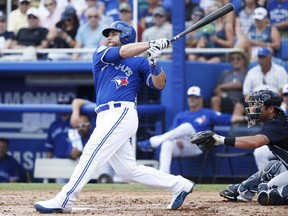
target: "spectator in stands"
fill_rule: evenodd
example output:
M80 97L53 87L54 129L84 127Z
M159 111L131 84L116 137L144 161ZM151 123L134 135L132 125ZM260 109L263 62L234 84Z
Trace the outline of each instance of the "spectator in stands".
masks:
M8 49L12 47L12 42L14 39L14 33L10 31L7 31L7 21L6 16L1 10L0 12L0 49Z
M5 138L0 138L0 183L14 183L19 181L20 177L20 167L18 163L14 158L9 155L8 156L9 140Z
M92 124L88 115L84 114L80 114L76 124L75 129L69 129L68 132L69 143L68 148L68 157L71 159L77 159L81 156L83 148L88 140L92 132Z
M232 48L234 45L234 34L235 36L234 27L229 20L229 23L226 18L228 18L226 16L222 16L214 21L215 28L215 32L211 34L207 34L205 38L204 36L206 47L209 48ZM197 61L213 63L218 62L224 61L225 55L223 54L204 54L198 56ZM209 9L208 14L211 13L216 10L223 6L220 2L215 2Z
M191 86L187 92L187 96L188 110L181 112L175 116L172 126L172 130L169 131L161 135L151 137L149 140L139 141L138 146L143 150L148 150L152 148L156 148L161 145L161 150L159 158L160 164L159 170L164 171L162 172L170 173L170 169L171 163L173 157L183 157L197 155L202 154L202 152L197 145L189 143L192 136L197 132L205 130L213 130L213 125L231 125L232 122L240 121L244 121L244 116L239 116L228 114L223 114L210 109L203 108L203 98L201 93L201 89L197 86Z
M198 45L200 44L199 42L205 31L206 28L207 30L207 25L202 28L191 32L186 35L186 47L193 48L202 48ZM205 11L201 7L197 6L193 8L191 15L190 21L185 23L186 27L187 28L191 26L197 22L205 16ZM197 55L195 54L187 54L187 59L191 61L195 61L197 57ZM208 24L209 27L209 25L211 26L213 24ZM211 27L214 28L214 26Z
M61 20L56 24L56 27L50 30L47 36L47 38L50 43L50 47L53 48L71 48L75 46L75 37L79 26L79 22L78 18L76 14L76 10L72 7L71 6L67 6L61 16Z
M257 6L257 0L244 0L244 6L239 12L236 17L235 22L235 31L238 44L239 42L243 42L241 43L245 42L243 41L246 37L249 31L250 27L254 24L253 13Z
M57 9L62 13L68 5L74 7L77 12L77 15L80 16L81 12L85 8L86 4L85 5L85 0L56 0L57 2ZM47 13L47 9L45 7L45 0L40 0L39 7L40 14L45 14Z
M148 4L148 7L141 11L140 12L140 24L145 31L146 28L153 27L151 26L155 25L155 21L153 16L153 12L155 8L161 6L160 1L158 0L147 0Z
M142 37L142 41L146 42L154 39L165 38L172 38L172 26L170 22L167 19L168 14L167 14L166 10L162 7L156 7L153 12L153 16L155 23L155 25L151 27L147 28L143 31ZM170 55L162 55L163 58L170 58Z
M285 112L286 116L288 116L288 84L285 84L283 88L282 89L282 102L281 107Z
M41 26L50 30L55 27L56 23L60 21L61 19L61 14L62 12L60 10L57 6L57 1L55 0L46 0L44 1L44 5L45 7L47 12L40 15Z
M90 8L95 8L97 9L100 16L101 18L104 14L105 6L104 2L97 0L86 0L85 3L86 3L86 7L80 12L80 16L79 21L80 19L80 25L82 25L87 22L86 11Z
M47 139L45 145L46 151L47 153L46 157L49 158L68 158L67 147L68 146L63 144L67 143L67 136L68 130L72 128L70 124L70 113L60 113L59 117L51 124L48 130L47 135ZM60 104L71 104L72 100L71 99L68 95L59 95L57 103Z
M232 70L226 70L222 73L214 90L214 95L211 99L211 108L218 112L224 112L231 113L239 115L243 115L243 110L235 105L239 102L243 103L244 102L242 94L243 83L247 72L247 68L249 64L249 59L245 52L241 50L230 53L229 52L228 59L232 66Z
M257 52L260 47L267 47L272 48L273 52L279 49L280 47L281 37L280 39L280 34L276 27L272 26L269 24L269 20L267 16L268 14L266 9L262 7L259 7L254 10L253 15L254 21L255 19L255 24L250 27L247 37L251 52L251 62L256 60L257 58Z
M106 26L101 23L100 19L100 15L98 11L94 6L93 8L89 8L86 12L86 17L88 21L88 22L79 27L76 37L76 44L74 48L95 48L99 46L99 45L103 45L107 40L103 37L102 32L106 27ZM72 54L72 59L80 59L91 60L92 58L92 53L86 54L81 55L77 53Z
M288 1L286 0L269 0L267 3L267 8L270 20L272 25L277 28L280 33L282 39L283 38L288 38Z
M79 21L77 16L76 11L73 7L69 6L67 6L61 16L61 20L57 23L55 28L52 28L49 32L47 36L47 39L49 43L49 47L52 48L71 48L75 47L76 43L75 39L79 25ZM49 53L48 58L51 59L71 59L71 55L66 53Z
M31 46L37 48L46 48L48 47L48 43L46 39L46 38L48 31L46 28L40 27L40 23L39 18L40 15L37 8L33 7L32 7L27 10L28 21L28 27L22 28L19 30L13 43L13 48L17 48L17 49L30 47Z
M8 31L10 31L14 32L15 36L17 34L19 29L21 28L28 27L28 18L26 13L27 11L30 7L31 0L18 0L18 8L12 11L9 16L8 21L9 19L8 26Z
M262 47L257 51L258 60L258 64L252 68L248 71L243 84L243 95L246 97L248 94L261 89L268 89L277 93L280 95L283 87L288 81L288 76L286 71L284 67L278 65L272 62L272 50L266 47Z
M129 23L131 26L132 24L132 19L133 15L131 6L127 3L124 2L119 5L119 19L122 21ZM142 37L143 29L141 25L139 23L137 26L137 41L142 41Z

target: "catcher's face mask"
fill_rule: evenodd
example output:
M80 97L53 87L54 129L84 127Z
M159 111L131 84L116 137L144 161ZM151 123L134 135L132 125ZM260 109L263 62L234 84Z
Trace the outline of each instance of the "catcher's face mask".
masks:
M246 114L248 118L248 128L252 127L254 125L260 120L261 110L264 105L264 102L259 99L260 98L256 96L258 95L251 95L251 94L246 97L245 101L248 105L249 106L245 108Z

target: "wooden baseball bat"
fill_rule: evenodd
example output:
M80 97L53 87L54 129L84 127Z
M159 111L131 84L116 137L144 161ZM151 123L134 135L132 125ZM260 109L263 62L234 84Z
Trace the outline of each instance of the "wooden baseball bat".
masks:
M206 16L188 28L172 38L170 41L173 42L190 32L194 31L212 22L220 17L221 17L234 10L234 7L232 3L228 3L230 4L227 4L215 11Z

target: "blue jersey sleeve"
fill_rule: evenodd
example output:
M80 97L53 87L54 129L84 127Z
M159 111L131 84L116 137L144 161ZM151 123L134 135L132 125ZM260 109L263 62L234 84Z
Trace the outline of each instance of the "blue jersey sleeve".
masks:
M209 115L210 113L211 122L212 120L213 125L222 125L220 126L227 125L231 125L232 116L231 114L227 114L214 111L215 110L210 110Z

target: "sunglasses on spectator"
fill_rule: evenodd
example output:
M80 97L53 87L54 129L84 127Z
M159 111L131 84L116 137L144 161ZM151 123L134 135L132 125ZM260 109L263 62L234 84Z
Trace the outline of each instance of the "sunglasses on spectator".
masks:
M90 123L88 122L84 123L81 123L76 126L76 128L83 128L91 126L90 125Z
M28 19L38 19L38 17L32 15L28 15Z
M283 96L287 97L288 95L288 93L284 93Z
M258 58L262 59L266 57L267 56L259 56L258 54Z
M164 17L164 15L156 14L155 13L154 17L162 17L160 18Z
M55 5L55 3L48 3L43 5L46 7L47 9L47 7Z
M89 15L88 14L87 19L92 19L93 18L98 19L100 17L97 15Z
M0 23L5 23L7 21L4 20L0 20Z
M70 22L74 20L70 18L68 19L64 19L64 21Z
M87 1L97 1L95 0L84 0Z
M120 13L131 13L131 11L123 9L124 10L120 10Z

